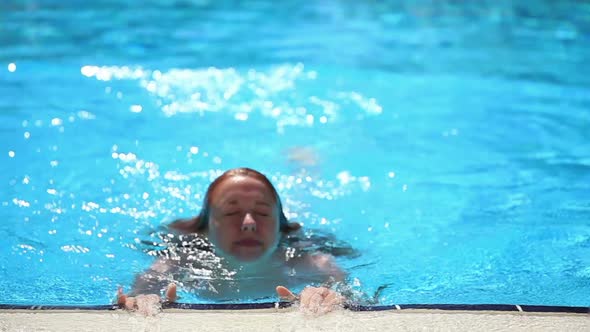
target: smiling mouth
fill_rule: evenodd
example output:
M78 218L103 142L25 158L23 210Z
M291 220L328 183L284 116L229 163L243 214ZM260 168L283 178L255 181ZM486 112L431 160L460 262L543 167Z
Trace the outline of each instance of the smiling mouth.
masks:
M245 239L234 242L235 246L236 245L244 247L253 247L262 246L262 242L254 239Z

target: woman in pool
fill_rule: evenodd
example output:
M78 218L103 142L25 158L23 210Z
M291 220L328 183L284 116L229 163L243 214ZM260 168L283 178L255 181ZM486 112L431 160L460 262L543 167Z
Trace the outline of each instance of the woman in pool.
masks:
M143 294L134 296L125 295L120 288L118 295L118 304L126 309L143 311L160 303L160 298L157 294L166 287L166 300L172 302L176 300L176 285L179 281L178 275L193 275L192 283L205 280L206 286L199 289L199 295L220 300L231 298L268 296L274 286L279 297L292 301L299 300L301 309L314 313L327 313L342 303L344 297L327 287L307 287L296 297L287 287L305 283L337 282L344 280L344 274L335 264L331 255L322 253L310 253L294 256L292 251L279 245L281 241L301 228L299 224L288 221L283 211L281 201L275 188L263 174L248 168L236 168L226 172L212 182L207 191L202 210L196 218L174 221L169 227L180 234L181 240L183 235L194 235L202 241L197 247L206 249L208 256L201 252L196 254L170 255L158 259L146 273L137 277L132 294ZM211 270L211 265L226 273L217 273ZM182 285L191 286L189 281L181 281ZM185 248L188 241L182 241Z

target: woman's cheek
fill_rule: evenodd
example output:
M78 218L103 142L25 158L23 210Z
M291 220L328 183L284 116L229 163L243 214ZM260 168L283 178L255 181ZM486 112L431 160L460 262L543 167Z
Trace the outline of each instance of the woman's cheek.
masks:
M223 249L228 249L228 242L231 243L231 239L230 230L228 227L223 227L223 221L218 220L214 220L213 223L212 235L212 240L214 245Z

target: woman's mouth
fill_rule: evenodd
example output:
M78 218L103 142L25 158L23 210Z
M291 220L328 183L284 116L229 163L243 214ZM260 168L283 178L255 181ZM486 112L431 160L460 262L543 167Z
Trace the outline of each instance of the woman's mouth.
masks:
M253 247L262 246L263 244L262 242L255 239L244 239L234 242L235 245L245 247Z

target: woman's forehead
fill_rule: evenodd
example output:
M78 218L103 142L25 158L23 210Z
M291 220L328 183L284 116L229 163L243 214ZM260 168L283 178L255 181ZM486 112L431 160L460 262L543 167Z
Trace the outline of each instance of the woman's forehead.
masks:
M212 204L223 204L242 199L253 199L268 203L275 203L275 199L273 191L263 182L255 178L244 176L234 176L223 180L213 191L210 198Z

